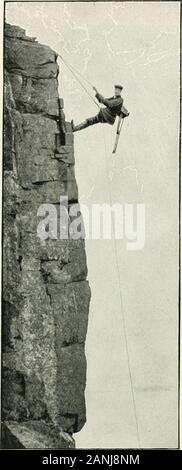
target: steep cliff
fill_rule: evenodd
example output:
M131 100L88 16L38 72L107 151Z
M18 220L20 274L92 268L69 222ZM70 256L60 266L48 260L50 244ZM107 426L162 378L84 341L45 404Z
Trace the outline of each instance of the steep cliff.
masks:
M58 232L58 238L40 239L37 234L37 226L41 219L37 214L41 204L50 203L56 208L58 226L60 221L59 207L61 195L68 199L68 208L78 201L78 193L74 170L74 141L70 123L64 121L63 102L58 95L58 69L56 53L48 47L40 44L33 38L27 37L23 29L6 24L5 28L4 124L4 140L3 239L3 369L2 393L3 447L46 448L54 448L75 447L72 435L82 428L86 420L84 391L86 382L86 361L84 348L87 329L90 294L88 282L84 239L61 239Z

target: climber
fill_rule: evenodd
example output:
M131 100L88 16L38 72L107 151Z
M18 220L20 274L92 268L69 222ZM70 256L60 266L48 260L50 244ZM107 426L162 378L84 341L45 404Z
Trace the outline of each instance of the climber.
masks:
M123 106L123 99L121 96L121 92L123 88L121 85L115 85L114 90L115 88L115 93L113 97L105 99L94 86L93 89L96 93L95 96L99 102L105 105L106 107L100 109L98 114L94 116L87 119L80 124L75 126L73 120L71 122L73 132L83 129L91 125L99 123L107 123L113 125L115 121L117 115L120 116L125 117L129 115L127 111Z

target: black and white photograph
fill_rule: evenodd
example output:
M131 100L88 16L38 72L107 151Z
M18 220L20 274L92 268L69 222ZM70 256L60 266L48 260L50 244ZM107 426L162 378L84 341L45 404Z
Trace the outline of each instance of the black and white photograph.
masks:
M1 126L2 148L1 179L1 225L2 231L1 254L1 452L15 450L41 450L41 465L61 464L81 468L84 460L77 461L79 452L87 450L87 465L138 464L140 450L180 450L180 444L180 156L181 132L180 97L180 33L181 3L177 1L7 1L2 4L1 61ZM106 452L99 457L98 453L102 448Z

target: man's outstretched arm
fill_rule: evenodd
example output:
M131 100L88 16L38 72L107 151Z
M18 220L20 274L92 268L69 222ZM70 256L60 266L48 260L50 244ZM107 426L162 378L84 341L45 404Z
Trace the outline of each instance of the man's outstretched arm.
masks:
M94 91L96 91L96 95L95 95L99 102L104 104L106 106L112 108L123 104L123 98L119 96L120 97L114 97L113 99L109 99L105 98L97 91L95 87L93 87Z

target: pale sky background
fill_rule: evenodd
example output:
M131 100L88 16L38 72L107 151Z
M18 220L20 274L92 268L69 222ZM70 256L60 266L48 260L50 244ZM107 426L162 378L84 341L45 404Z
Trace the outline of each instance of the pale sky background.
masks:
M35 36L41 43L49 45L77 69L107 97L113 95L113 83L118 82L123 84L124 105L130 110L130 117L125 121L116 156L112 155L116 127L105 125L94 126L75 134L76 175L79 189L79 202L87 204L112 201L123 204L140 202L146 204L146 242L143 251L131 252L126 250L126 239L117 242L122 298L121 304L114 246L114 241L87 241L88 276L92 292L88 332L86 344L87 368L86 402L87 406L87 423L81 432L75 435L77 448L102 447L139 447L132 396L122 319L124 314L125 320L140 442L141 447L177 447L177 406L178 308L177 304L178 284L178 149L179 115L179 2L147 2L63 2L8 3L7 8L7 21L25 28L28 35ZM97 109L59 59L60 70L59 81L60 96L64 98L66 118L78 122L97 113Z

